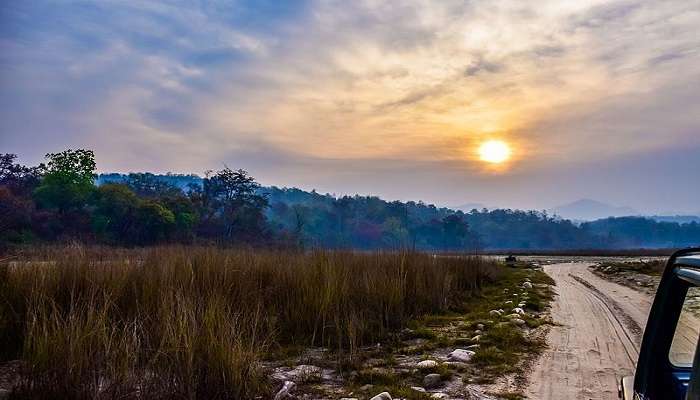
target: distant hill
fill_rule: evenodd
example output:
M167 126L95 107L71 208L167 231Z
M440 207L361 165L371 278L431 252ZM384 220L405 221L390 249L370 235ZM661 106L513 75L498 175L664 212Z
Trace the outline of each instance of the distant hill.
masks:
M611 217L633 216L640 215L638 211L630 207L616 206L590 199L582 199L574 202L558 206L548 210L551 214L555 214L563 218L577 220L589 221Z

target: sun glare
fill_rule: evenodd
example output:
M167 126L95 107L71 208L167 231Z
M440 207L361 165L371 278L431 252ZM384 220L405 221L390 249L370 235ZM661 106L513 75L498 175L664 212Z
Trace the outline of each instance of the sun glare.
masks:
M490 163L498 164L506 161L510 158L511 150L507 143L503 141L499 140L490 140L481 144L478 151L481 160Z

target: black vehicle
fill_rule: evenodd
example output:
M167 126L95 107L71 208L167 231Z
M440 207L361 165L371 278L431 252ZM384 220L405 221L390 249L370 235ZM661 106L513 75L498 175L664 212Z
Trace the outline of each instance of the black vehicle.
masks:
M653 400L664 399L700 399L700 352L697 351L700 328L700 274L700 248L694 248L679 251L672 255L667 264L662 276L650 313L644 334L636 370L634 377L623 377L620 386L620 398L625 399Z

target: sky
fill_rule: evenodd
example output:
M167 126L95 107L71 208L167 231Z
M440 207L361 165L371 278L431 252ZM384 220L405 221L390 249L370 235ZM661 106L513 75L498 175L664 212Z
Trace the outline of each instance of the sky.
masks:
M263 184L297 187L338 194L370 194L389 199L418 200L449 206L471 203L526 209L544 209L586 197L651 213L700 213L700 4L699 0L633 1L512 1L490 0L452 1L310 1L248 0L146 1L123 0L75 1L5 0L0 3L0 153L14 153L27 164L39 163L45 153L71 148L93 148L100 173L137 171L197 173L226 166L246 169ZM502 140L511 148L511 159L497 166L479 160L478 147L487 140Z

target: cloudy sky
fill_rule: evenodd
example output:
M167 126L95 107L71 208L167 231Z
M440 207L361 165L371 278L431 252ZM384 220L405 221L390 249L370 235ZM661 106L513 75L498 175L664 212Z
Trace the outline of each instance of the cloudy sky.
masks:
M649 212L700 212L700 0L638 1L511 1L489 0L453 1L247 1L223 0L173 1L57 1L5 0L0 3L0 152L18 153L22 162L37 163L45 153L78 146L95 150L100 171L200 172L227 166L247 169L264 184L313 188L323 192L373 194L392 199L420 199L446 206L478 201L487 205L541 209L586 197ZM495 166L480 161L476 151L485 140L504 140L513 152L508 162Z

